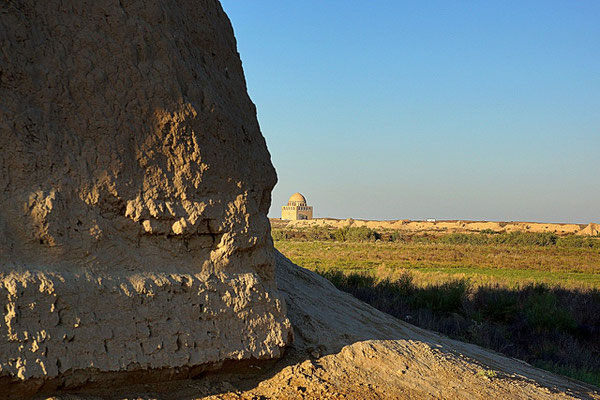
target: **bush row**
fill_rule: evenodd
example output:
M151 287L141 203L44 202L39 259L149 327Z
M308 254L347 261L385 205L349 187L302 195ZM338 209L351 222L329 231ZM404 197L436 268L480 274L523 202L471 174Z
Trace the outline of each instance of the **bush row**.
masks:
M338 271L320 271L319 273L339 288L383 311L421 327L437 331L457 339L477 344L526 361L534 365L573 377L600 386L600 291L594 290L583 292L550 287L540 284L532 284L519 289L510 289L494 286L472 288L468 280L459 280L423 287L414 284L412 276L407 272L394 282L387 279L379 280L372 276L355 273L346 274Z
M366 227L347 227L335 229L330 229L323 227L312 227L305 230L287 230L273 229L272 234L274 240L309 240L350 242L373 241L379 240L393 242L414 242L482 245L501 244L531 246L550 246L600 249L600 238L579 236L575 235L562 236L552 233L539 233L521 232L499 233L486 232L476 233L453 233L437 236L410 235L396 231L379 232Z

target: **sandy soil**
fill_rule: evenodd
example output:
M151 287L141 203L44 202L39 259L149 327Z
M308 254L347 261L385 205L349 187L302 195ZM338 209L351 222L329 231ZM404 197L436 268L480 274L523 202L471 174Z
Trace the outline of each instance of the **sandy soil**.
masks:
M348 219L336 219L324 218L309 220L288 221L275 218L270 220L273 228L303 228L316 226L321 227L339 228L348 226L355 227L365 226L372 229L406 231L404 232L441 233L463 233L480 232L484 230L491 230L495 232L528 232L541 233L546 232L555 233L560 235L573 234L589 236L600 235L600 224L591 223L587 225L555 223L515 222L469 221L454 220L450 221L422 221L400 220L377 221Z

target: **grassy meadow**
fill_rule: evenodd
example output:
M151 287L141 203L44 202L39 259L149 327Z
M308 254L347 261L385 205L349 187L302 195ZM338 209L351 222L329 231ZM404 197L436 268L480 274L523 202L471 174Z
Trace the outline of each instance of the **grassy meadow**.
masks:
M477 344L526 361L539 367L600 386L600 238L592 238L530 233L499 233L445 234L433 236L399 234L395 232L377 232L367 228L345 228L339 229L311 228L291 230L273 229L275 247L297 264L316 271L330 280L338 287L381 310L419 326L440 332L454 338Z
M311 270L355 272L364 273L379 277L392 278L410 272L416 284L425 285L466 278L474 285L498 284L508 287L517 287L529 283L542 283L570 288L600 288L600 249L532 246L453 244L434 242L352 242L285 240L279 240L275 242L278 249L295 263Z

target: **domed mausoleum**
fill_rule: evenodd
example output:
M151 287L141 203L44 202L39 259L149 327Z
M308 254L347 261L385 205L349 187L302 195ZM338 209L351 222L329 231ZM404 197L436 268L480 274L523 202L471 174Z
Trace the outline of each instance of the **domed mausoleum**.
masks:
M282 206L282 220L308 220L313 218L313 207L307 205L306 199L303 195L299 193L294 193L289 199L287 206Z

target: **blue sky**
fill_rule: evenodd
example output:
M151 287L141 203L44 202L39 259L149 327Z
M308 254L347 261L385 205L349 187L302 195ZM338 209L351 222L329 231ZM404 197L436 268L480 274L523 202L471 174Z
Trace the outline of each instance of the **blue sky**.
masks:
M600 221L600 2L595 0L561 1L400 1L396 0L344 1L221 0L234 26L251 98L257 105L259 121L280 180L273 193L272 217L279 216L281 207L296 190L304 194L319 217L386 219L424 219L515 220L586 223Z

